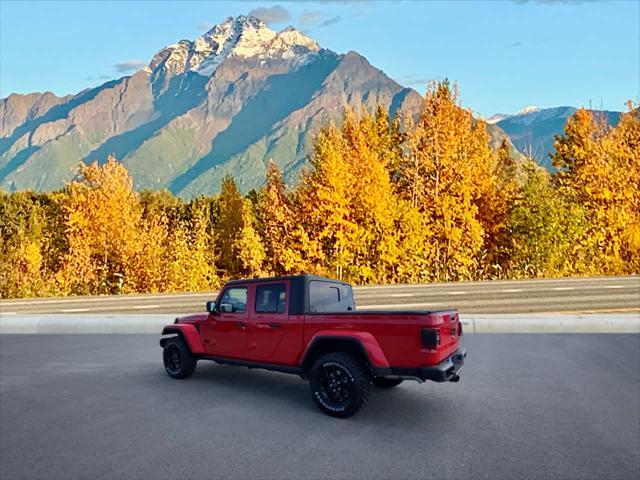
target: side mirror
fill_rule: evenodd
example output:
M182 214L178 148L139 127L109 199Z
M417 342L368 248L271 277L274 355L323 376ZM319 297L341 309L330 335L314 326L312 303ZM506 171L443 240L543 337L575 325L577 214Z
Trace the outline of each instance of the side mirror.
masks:
M216 301L207 301L206 304L206 311L210 313L215 313L217 310L216 305Z
M220 311L223 312L233 312L233 304L229 303L221 303L220 306Z

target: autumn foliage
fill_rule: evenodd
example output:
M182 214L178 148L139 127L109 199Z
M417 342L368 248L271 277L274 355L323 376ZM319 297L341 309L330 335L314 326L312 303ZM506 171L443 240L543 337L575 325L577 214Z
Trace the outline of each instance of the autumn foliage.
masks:
M30 296L215 290L225 278L310 272L338 277L358 283L386 283L630 273L640 273L640 112L631 104L615 129L583 108L567 121L564 133L556 138L553 160L557 172L549 174L531 160L513 158L506 141L495 151L490 148L485 124L459 106L457 90L445 82L429 86L419 118L391 118L382 107L372 114L347 110L340 125L329 124L316 136L309 167L289 189L276 163L270 162L264 187L244 197L231 177L225 178L218 195L198 197L187 203L166 191L136 193L126 169L112 157L103 164L81 165L76 178L61 191L47 194L28 192L0 193L0 294L3 298Z

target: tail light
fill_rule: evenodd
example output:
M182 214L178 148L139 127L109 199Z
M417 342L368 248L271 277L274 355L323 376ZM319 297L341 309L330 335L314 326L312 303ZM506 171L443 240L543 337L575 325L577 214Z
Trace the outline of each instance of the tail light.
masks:
M437 347L440 343L440 334L439 330L435 329L423 328L421 332L421 340L424 347L433 349Z

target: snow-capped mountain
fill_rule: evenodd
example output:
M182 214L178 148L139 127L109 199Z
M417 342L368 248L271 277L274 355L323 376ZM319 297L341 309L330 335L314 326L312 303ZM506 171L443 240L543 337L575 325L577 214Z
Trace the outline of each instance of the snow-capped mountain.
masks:
M155 54L148 67L148 71L154 75L167 74L183 74L189 72L194 72L208 77L225 59L230 57L253 58L265 61L271 59L295 59L298 66L310 61L313 54L320 50L319 44L291 26L280 32L270 30L263 21L254 17L239 16L235 18L230 17L193 41L184 40L164 48Z
M505 115L497 114L491 117L487 121L500 127L509 137L518 150L526 155L535 158L539 164L549 169L553 169L549 155L553 152L554 136L562 133L567 119L577 111L576 107L564 106L549 108L542 108L529 106L512 115ZM620 112L604 111L593 111L604 116L609 124L616 125L620 116Z
M495 124L507 118L510 118L518 116L522 116L527 114L536 112L540 110L540 108L536 106L527 106L513 114L496 113L488 117L485 121L489 124Z
M73 176L79 162L103 161L112 153L125 164L132 176L136 188L166 188L185 197L218 191L221 178L231 173L244 191L262 184L269 159L274 159L290 181L307 161L313 137L329 120L341 118L347 105L357 111L372 111L378 104L386 106L392 115L399 110L417 114L423 102L418 93L397 83L355 51L341 54L320 47L313 39L293 28L275 32L255 17L240 16L229 18L193 40L181 40L158 51L148 65L135 73L67 97L58 97L50 93L14 94L0 101L0 189L58 189ZM495 144L505 136L496 126L489 126Z

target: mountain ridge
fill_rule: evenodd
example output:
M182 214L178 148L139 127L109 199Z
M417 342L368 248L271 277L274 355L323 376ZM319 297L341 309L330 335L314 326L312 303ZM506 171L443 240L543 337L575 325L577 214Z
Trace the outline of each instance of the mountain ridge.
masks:
M10 96L0 101L0 188L48 190L56 189L72 178L78 162L103 161L112 153L130 170L136 188L167 188L181 196L192 197L202 193L216 193L222 178L228 174L235 176L242 191L257 187L263 183L269 159L273 159L283 171L288 182L295 181L311 150L313 136L330 120L339 120L346 108L372 112L379 103L391 113L406 112L416 116L424 100L416 91L399 84L354 51L341 54L322 48L314 40L291 27L276 33L255 17L230 17L194 40L182 40L159 50L146 66L134 73L72 95L58 97L49 92ZM506 137L498 127L488 125L494 147Z
M503 116L493 123L505 132L518 150L524 154L533 158L542 166L552 171L554 170L550 156L554 151L554 136L562 133L567 119L579 109L571 106L559 106L549 108L527 107L516 114ZM603 118L612 126L617 125L622 112L602 110L596 110L588 109L596 115Z

